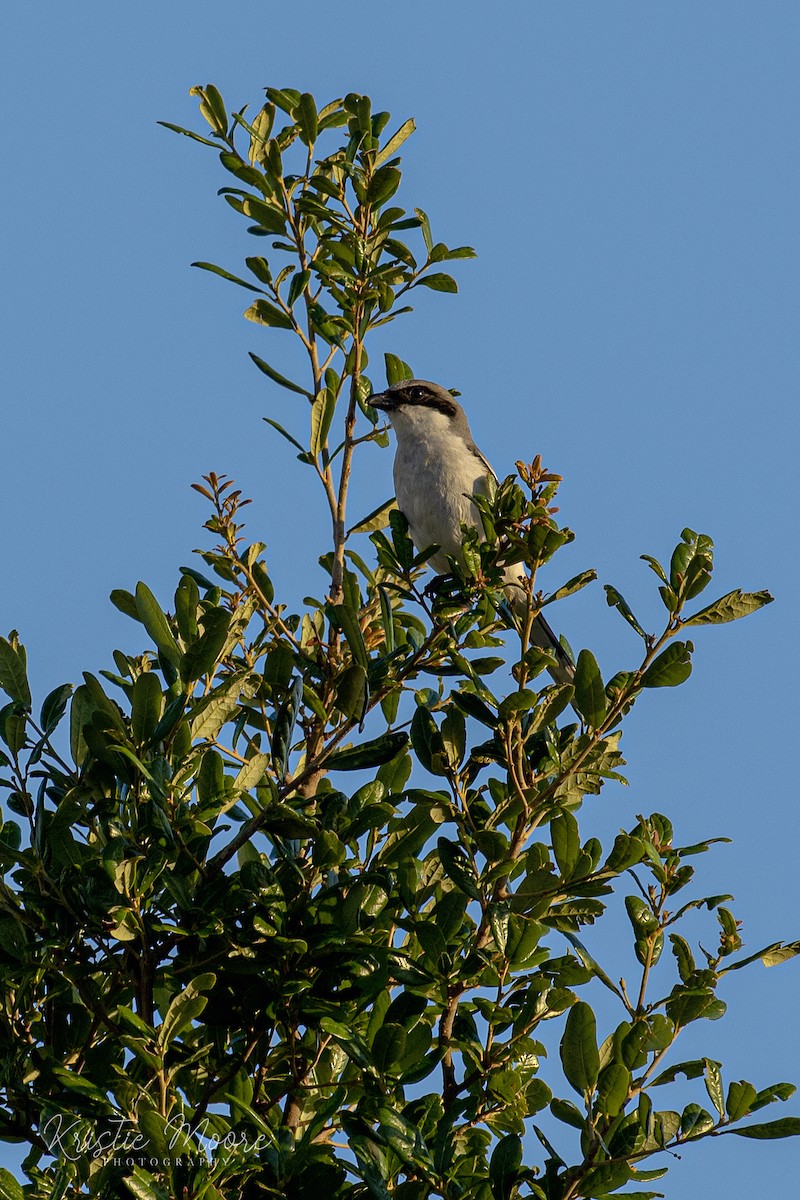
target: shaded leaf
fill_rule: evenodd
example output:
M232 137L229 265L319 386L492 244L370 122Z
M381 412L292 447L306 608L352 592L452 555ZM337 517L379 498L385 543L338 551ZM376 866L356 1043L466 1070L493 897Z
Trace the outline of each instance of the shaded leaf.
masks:
M197 268L213 273L246 289L256 293L263 294L263 290L231 273L225 269L209 262L198 261L192 263L191 266Z
M135 599L139 618L159 651L167 660L177 667L180 662L181 653L166 617L150 589L143 582L139 582L136 587Z
M258 368L274 382L292 392L305 396L309 401L313 400L313 395L299 385L286 378L257 355L252 352L248 352L251 359Z
M437 843L437 847L442 866L446 874L456 885L460 890L473 899L480 901L482 897L477 882L473 866L463 849L456 843L440 836Z
M800 1117L787 1117L768 1122L736 1129L729 1129L722 1132L748 1138L763 1140L800 1136Z
M691 654L694 648L692 643L676 641L669 645L650 665L645 672L641 681L643 687L649 687L676 686L684 682L692 672Z
M510 1133L499 1140L492 1153L489 1165L489 1181L494 1200L510 1200L519 1176L522 1159L522 1141L518 1134Z
M386 733L377 738L356 746L337 751L326 760L326 767L330 770L357 770L380 765L393 759L408 743L408 734L401 731Z
M647 635L641 626L624 598L618 590L611 585L607 584L604 587L607 603L610 607L616 607L627 622L637 633L643 640L647 641Z

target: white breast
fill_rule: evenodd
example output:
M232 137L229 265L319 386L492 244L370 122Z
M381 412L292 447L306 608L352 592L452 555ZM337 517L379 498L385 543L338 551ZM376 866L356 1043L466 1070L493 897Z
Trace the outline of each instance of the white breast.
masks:
M408 407L392 414L392 423L398 440L393 473L398 506L408 520L410 534L417 549L423 549L436 542L442 551L429 560L434 570L444 572L448 570L447 556L459 557L462 523L479 526L478 514L469 497L486 489L486 467L459 435L454 435L449 418L433 409Z

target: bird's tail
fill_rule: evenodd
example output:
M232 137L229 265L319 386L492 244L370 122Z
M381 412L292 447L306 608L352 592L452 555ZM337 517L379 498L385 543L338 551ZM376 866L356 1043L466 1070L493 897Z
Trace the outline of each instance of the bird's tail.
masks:
M538 615L532 623L531 636L532 643L538 647L554 653L558 664L548 670L553 679L559 684L574 683L575 667L566 651L547 622L542 616Z

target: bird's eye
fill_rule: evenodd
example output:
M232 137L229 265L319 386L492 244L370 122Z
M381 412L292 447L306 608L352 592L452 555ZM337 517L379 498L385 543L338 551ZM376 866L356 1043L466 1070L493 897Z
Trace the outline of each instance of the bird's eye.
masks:
M414 401L421 401L425 399L426 393L425 389L420 387L411 388L409 394Z

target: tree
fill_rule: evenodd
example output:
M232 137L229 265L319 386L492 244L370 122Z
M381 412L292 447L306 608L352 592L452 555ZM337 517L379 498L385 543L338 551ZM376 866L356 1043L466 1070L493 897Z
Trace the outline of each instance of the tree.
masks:
M544 595L536 574L573 535L554 519L558 477L526 462L479 504L484 536L465 530L464 569L426 590L424 561L391 503L348 528L347 492L359 445L388 441L372 408L367 345L374 330L398 317L412 289L458 290L439 265L474 253L434 241L425 212L392 205L401 181L399 150L415 128L410 120L384 139L390 118L353 93L318 110L312 95L272 88L254 120L227 111L215 87L194 88L211 136L168 126L216 150L235 183L221 192L270 252L245 259L249 278L197 263L253 293L247 319L297 338L309 361L305 383L287 378L256 354L252 361L276 385L306 398L310 424L303 441L267 417L321 484L331 516L328 595L294 614L275 596L262 543L244 539L244 499L231 480L209 474L197 488L211 506L203 571L183 567L169 613L145 584L112 593L113 603L142 627L149 643L140 655L114 654L114 669L53 690L35 716L18 634L0 640L2 762L11 818L0 831L3 1025L0 1137L30 1142L26 1190L1 1171L0 1196L271 1197L367 1197L577 1200L647 1185L664 1174L664 1152L709 1136L772 1138L800 1133L800 1118L751 1119L795 1090L790 1084L723 1083L721 1065L708 1057L677 1062L673 1044L686 1025L725 1014L716 988L728 974L760 959L769 966L799 952L779 942L745 956L728 896L697 896L691 859L722 838L682 847L667 816L652 813L605 845L582 838L576 813L624 766L619 746L625 715L652 688L678 686L690 675L693 627L731 622L771 601L768 592L734 592L697 608L714 566L711 538L685 529L666 569L648 555L666 611L663 631L647 633L615 587L605 593L642 642L638 665L604 681L589 649L578 654L574 686L546 683L547 654L529 642L533 616L593 580L589 570ZM630 983L609 977L593 929L613 893L625 893L632 943ZM697 952L680 931L685 914L699 907L715 915L719 946ZM525 565L527 610L515 616L502 595L503 570L510 561ZM683 1075L709 1097L666 1109L659 1096ZM555 1094L540 1075L540 1060L557 1042L561 1067ZM413 375L408 363L385 355L388 383ZM321 156L331 129L347 138Z

